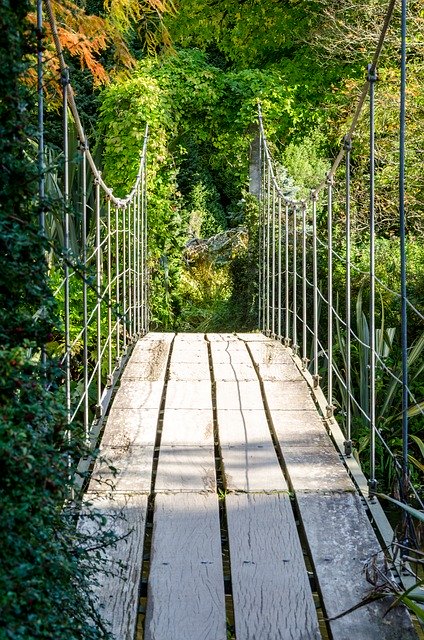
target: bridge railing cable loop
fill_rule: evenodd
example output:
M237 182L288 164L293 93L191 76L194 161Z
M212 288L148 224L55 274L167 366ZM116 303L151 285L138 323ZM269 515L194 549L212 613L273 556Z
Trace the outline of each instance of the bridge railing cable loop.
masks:
M148 331L147 210L147 196L146 167L148 132L146 127L135 180L129 193L123 198L116 197L106 183L92 156L76 104L68 70L60 43L54 14L50 0L44 0L60 66L63 98L63 220L64 241L62 250L63 280L57 291L64 299L64 354L61 361L64 371L66 408L69 424L78 421L83 425L87 442L94 441L92 427L100 423L127 355L129 346L141 335ZM78 156L70 158L70 118L72 118L79 143ZM78 228L81 247L71 248L71 216L73 227ZM70 167L72 162L78 179L73 180L71 194ZM82 298L82 311L73 307Z
M417 496L416 490L410 485L408 442L410 404L414 404L414 412L424 414L424 404L417 402L408 383L409 356L415 352L407 344L407 311L422 322L424 313L408 300L406 284L405 171L406 47L406 0L402 0L402 17L399 193L401 280L400 294L376 276L376 230L375 94L378 64L397 0L390 0L375 51L351 121L339 151L328 173L304 202L288 196L280 183L265 132L261 106L258 105L261 168L260 231L259 316L261 330L274 334L296 353L298 348L303 368L309 369L315 389L321 385L321 374L326 374L322 384L327 400L327 417L331 422L336 405L345 428L344 455L352 456L353 445L352 430L356 420L368 429L370 457L369 464L368 499L373 502L377 490L376 461L377 451L383 451L389 456L395 472L401 481L402 500L411 491ZM352 262L351 169L352 140L364 108L369 105L369 270L365 271ZM381 312L376 307L377 289L401 305L401 374L396 363L392 365L388 355L393 337L382 325L378 330L375 323ZM385 440L384 432L377 424L392 400L396 383L402 388L402 461ZM344 158L344 170L344 235L334 231L339 222L341 208L334 202L343 186L334 189L336 174ZM357 328L353 329L352 288L352 273L356 280L366 284L365 297L370 299L368 310L362 309L362 296L360 291L356 305ZM339 308L340 299L333 300L333 284L345 276L344 314ZM325 206L327 215L326 229L322 223ZM353 369L358 372L358 380L353 380ZM386 398L381 387L388 384ZM298 254L301 244L302 266ZM312 273L308 274L309 260L312 266Z

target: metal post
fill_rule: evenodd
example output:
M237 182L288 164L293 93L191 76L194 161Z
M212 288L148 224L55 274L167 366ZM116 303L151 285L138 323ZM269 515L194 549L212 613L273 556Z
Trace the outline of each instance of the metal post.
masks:
M137 194L135 194L133 200L133 314L133 339L135 339L137 335Z
M129 328L129 338L132 342L133 332L133 322L132 305L133 301L132 296L132 248L131 239L132 221L132 217L133 203L129 202L128 207L127 233L128 260L128 276L127 280L128 286L128 307L127 320Z
M263 177L263 189L262 212L262 330L265 331L266 329L266 226L265 221L266 195L267 187L266 176L266 172L267 168L265 164L265 156L264 154Z
M306 239L307 235L306 230L306 204L304 201L301 206L302 206L302 307L303 311L302 320L302 362L303 370L306 370L309 362L307 355L307 244Z
M293 207L293 287L292 294L293 316L292 321L293 341L292 346L293 352L297 355L298 351L297 332L297 206L296 203Z
M352 456L351 425L351 329L351 230L350 207L350 158L352 146L351 138L346 137L344 144L345 152L346 182L345 219L346 249L346 347L346 439L344 443L344 450L347 457Z
M278 197L278 339L281 340L282 338L282 214L281 199L281 195L279 192Z
M284 342L286 346L290 346L290 305L289 272L289 204L290 203L286 202L285 211L285 338Z
M328 331L327 352L328 362L327 395L328 404L327 407L327 417L332 418L334 410L333 401L333 299L332 282L333 260L332 212L333 204L332 194L333 192L333 179L330 175L327 180L328 190L328 216L327 220L328 250L327 262L328 276L327 296L328 304Z
M264 230L263 221L263 195L264 191L263 184L264 177L263 164L263 138L262 129L260 126L259 160L260 172L260 190L258 204L258 328L263 330L263 252L263 234Z
M88 367L88 291L87 280L88 276L87 269L87 168L86 143L84 142L81 150L82 156L82 251L83 273L83 350L84 406L84 415L83 419L85 436L87 445L89 442L89 397L88 380L89 376Z
M112 258L111 249L111 203L109 198L107 202L107 290L108 294L106 299L107 305L108 335L108 369L107 384L110 388L112 384L113 378L112 347L112 310L111 306L112 292L112 271L111 262Z
M401 336L402 358L402 453L403 475L403 492L405 496L409 482L408 455L408 367L407 310L407 288L406 284L407 270L407 259L405 217L405 144L406 122L406 86L407 72L406 61L407 13L407 0L402 0L401 37L401 99L400 122L400 160L399 193L400 235L401 275Z
M122 273L123 277L122 286L122 305L123 311L122 315L123 329L123 352L125 353L127 346L127 321L128 323L127 314L127 276L126 269L127 271L126 248L127 241L126 234L126 205L122 209L122 240L123 244L122 249Z
M267 168L267 207L266 242L266 331L267 335L270 335L270 302L271 298L270 291L270 270L271 266L270 255L270 238L271 210L271 206L270 202L271 198L271 167L268 159Z
M271 279L272 289L272 296L271 301L272 309L271 332L273 338L275 338L275 296L276 274L275 236L276 218L276 210L275 195L276 193L275 184L273 180L272 195L272 275Z
M377 80L377 76L376 69L369 65L368 72L370 103L370 208L369 221L370 243L370 320L369 324L370 342L369 358L370 366L370 464L369 497L372 498L376 492L377 482L375 475L376 466L375 453L375 440L376 420L375 416L376 382L375 332L375 139L374 118L375 102L374 98L375 92L375 84Z
M69 267L70 252L69 205L69 153L68 130L68 100L69 70L65 69L62 75L63 99L63 125L64 147L64 190L63 194L64 208L64 252L65 256L64 265L64 303L65 307L64 312L65 317L64 321L65 337L65 381L66 409L68 425L70 424L71 412L71 385L70 322L70 298Z
M140 183L137 189L137 230L136 234L137 242L137 275L136 273L137 281L137 334L139 338L142 332L141 317L141 248L140 250L141 244L140 238L141 230L141 204ZM144 172L144 166L142 170Z
M96 418L100 418L102 414L102 407L101 403L102 393L102 359L101 336L101 302L102 298L101 293L101 236L100 213L100 185L99 180L95 179L95 193L96 203L95 207L96 219L96 238L95 242L96 254L96 293L97 297L96 314L97 333L96 337L97 347L97 391L96 414Z
M116 367L120 369L121 359L121 317L122 313L120 287L120 257L119 234L119 217L120 209L115 206L115 282L116 310L117 314L116 325Z
M319 368L318 363L318 288L317 243L317 193L313 190L311 193L312 209L312 255L313 263L313 380L314 388L318 388L320 384Z

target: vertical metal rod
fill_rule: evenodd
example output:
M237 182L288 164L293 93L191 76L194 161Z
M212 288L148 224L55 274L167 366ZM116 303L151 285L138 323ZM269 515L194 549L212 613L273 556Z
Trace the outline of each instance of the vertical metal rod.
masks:
M83 417L86 442L88 445L89 439L89 389L88 381L89 377L88 364L88 291L87 280L88 276L87 267L87 167L86 146L84 142L84 146L81 151L82 155L82 251L83 273L83 350L84 406L84 417Z
M318 274L317 238L317 193L313 190L311 194L312 206L312 232L313 272L313 374L314 388L318 388L320 383L318 356Z
M122 249L122 273L123 277L122 284L122 304L123 312L122 316L123 328L123 350L125 354L127 346L127 325L128 321L127 314L127 276L126 269L127 271L126 248L127 240L126 233L127 229L126 224L126 205L122 209L122 240L123 244Z
M401 337L402 359L402 452L404 493L406 491L409 480L408 459L408 366L407 353L408 349L407 328L407 288L406 284L407 270L407 258L405 212L405 145L406 123L406 109L407 53L406 47L407 31L407 0L402 0L401 35L401 87L400 132L400 157L399 190L400 236L401 271Z
M113 357L112 330L112 309L111 305L112 295L112 268L111 263L112 259L111 246L111 202L108 198L107 205L107 290L108 294L106 299L107 307L108 337L108 378L107 383L110 387L112 383L113 365L112 355Z
M70 293L69 270L70 248L69 191L69 153L68 130L68 98L69 70L65 69L62 75L63 97L63 110L64 164L64 190L63 194L64 206L64 251L65 255L64 268L64 278L65 282L64 287L64 312L65 318L64 322L65 336L65 381L66 409L68 425L70 424L71 412L71 364L70 341Z
M282 340L282 210L281 195L279 192L278 197L278 339Z
M144 263L145 277L145 332L147 333L149 329L149 308L148 285L149 278L148 259L149 254L148 241L148 219L147 196L147 178L145 175L144 184L143 196L144 203L143 207L144 217L144 253L145 259Z
M370 345L369 353L370 375L370 467L369 490L369 497L372 498L375 494L377 483L375 475L376 467L375 433L376 425L375 405L376 387L375 328L375 126L374 114L375 108L375 83L377 79L376 70L369 65L368 70L369 89L370 99L370 206L369 221L370 243L370 319L369 323Z
M290 346L290 291L289 268L289 205L286 201L285 210L285 342L286 346Z
M328 271L327 286L328 314L328 329L327 352L328 363L327 394L328 405L327 406L327 417L333 417L333 327L333 292L332 287L333 273L333 237L332 230L333 222L332 218L333 202L333 178L329 176L327 181L328 189L328 209L327 226L328 246L327 267Z
M297 206L296 203L293 207L293 289L292 293L293 315L292 321L293 341L292 348L295 354L299 353L298 352L297 331Z
M306 370L308 362L307 353L307 249L306 218L306 204L304 201L302 204L302 307L303 311L302 322L302 359L303 369Z
M352 456L351 425L351 396L352 392L351 375L351 205L351 183L350 161L352 145L350 138L346 138L344 143L345 151L345 178L346 182L345 195L345 223L346 245L346 261L345 265L346 273L346 397L346 439L344 444L345 456Z
M97 348L97 391L96 418L100 418L102 414L102 407L101 403L102 395L102 356L101 333L102 306L101 283L101 234L100 211L100 185L99 180L95 180L95 194L96 202L95 206L96 218L96 238L95 242L96 252L96 286L97 302L96 306L97 332L96 338Z
M144 195L145 173L143 169L141 189L141 208L140 225L141 255L140 259L141 263L141 329L144 335L145 332L146 316L145 284L145 272L146 256L145 252L144 231L145 222L144 217Z
M273 180L272 191L272 274L271 278L272 294L271 302L272 308L272 313L271 328L272 336L275 337L275 309L276 305L275 300L276 272L276 242L275 244L276 236L276 192L275 185Z
M137 257L137 217L138 213L137 202L137 193L135 193L133 200L133 315L133 338L136 338L138 332L137 327L137 264L138 266Z
M141 189L139 184L137 191L137 333L139 337L142 331L141 316L141 276L142 272L141 267L141 236L140 238L141 230Z
M117 318L116 321L116 367L119 368L121 361L121 319L122 313L120 287L120 248L119 239L120 209L115 206L115 297Z
M270 298L271 300L270 291L270 270L271 266L270 257L270 235L271 213L271 168L268 160L267 171L267 220L266 243L266 331L268 336L270 332Z
M44 134L44 89L43 66L43 23L42 0L37 0L37 83L38 105L38 172L39 194L39 218L40 228L43 234L45 231L45 167Z
M127 320L129 328L129 338L132 342L133 332L133 318L132 301L133 303L132 294L132 244L131 240L132 224L132 218L133 204L131 201L128 206L127 236L128 257L128 276L127 280L128 286L128 309Z
M262 129L260 126L259 158L260 174L260 187L258 203L258 328L263 329L262 319L263 321L263 263L262 259L263 251L263 195L264 191L263 186L264 175L263 166L263 138Z
M267 167L265 161L265 155L264 153L263 176L263 188L262 211L262 330L266 331L266 221L265 211L266 209L267 177Z

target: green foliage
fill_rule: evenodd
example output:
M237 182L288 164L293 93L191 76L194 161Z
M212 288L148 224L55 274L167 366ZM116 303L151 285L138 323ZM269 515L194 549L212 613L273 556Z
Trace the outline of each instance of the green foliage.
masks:
M0 19L3 37L0 46L0 77L2 88L0 104L0 154L3 162L0 177L0 249L2 260L0 279L0 529L0 640L27 640L65 637L71 640L92 640L110 637L97 620L92 608L88 585L96 569L97 558L90 553L87 535L76 531L76 510L71 505L63 506L71 491L70 475L74 469L74 463L85 451L76 432L69 437L61 391L63 372L56 360L42 357L43 347L60 329L55 302L49 287L46 257L49 247L39 229L37 195L37 169L31 158L34 149L28 138L34 136L32 96L22 83L29 52L33 51L34 35L26 19L30 6L26 1L18 0L12 4L3 5ZM99 532L90 542L95 545L114 538Z

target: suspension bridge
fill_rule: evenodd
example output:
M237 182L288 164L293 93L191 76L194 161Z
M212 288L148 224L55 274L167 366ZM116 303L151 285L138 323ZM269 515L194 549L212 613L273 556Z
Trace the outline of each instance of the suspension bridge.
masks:
M377 346L374 205L374 95L377 65L395 3L391 1L380 39L350 128L330 172L305 201L287 198L277 178L260 108L258 121L259 281L257 333L212 334L156 333L149 331L148 212L146 181L148 130L147 126L136 181L127 198L117 198L105 183L89 149L58 38L50 2L46 4L62 72L64 147L63 206L63 278L56 293L63 295L65 348L62 359L69 430L80 420L93 450L100 444L100 457L81 461L78 474L90 479L84 486L84 501L96 507L119 538L117 545L103 550L109 571L99 575L92 588L96 608L117 639L176 640L254 640L332 638L336 640L407 639L419 637L404 606L389 607L397 593L414 585L414 574L397 553L392 529L377 499L376 442L380 443L399 474L403 499L413 491L408 478L408 415L410 404L419 405L408 387L407 311L424 319L406 297L404 202L404 141L401 136L401 292L390 291L402 304L403 372L391 372ZM351 325L350 272L350 160L355 128L368 97L370 116L370 288L369 341L356 334ZM376 375L383 368L403 390L403 438L402 461L391 451L376 421ZM342 260L333 247L333 187L342 159L345 163L345 232L346 314L343 319L334 303L332 281L335 262ZM70 169L73 161L69 148L69 111L78 133L79 193L76 200L81 216L82 253L77 259L72 249ZM370 442L370 475L366 479L352 451L352 416L358 411L367 424ZM369 395L368 412L360 404L350 376L352 348L365 352ZM78 277L82 283L82 316L76 323L72 311L72 284ZM40 201L46 197L42 116L40 120ZM344 336L344 371L334 362L335 334ZM343 431L335 417L335 382L342 387ZM317 225L317 206L327 213L327 234L321 237ZM83 371L76 383L73 370L75 354L82 351ZM43 111L42 54L39 58L39 111ZM85 518L83 506L78 527L89 532L94 522ZM95 213L94 234L87 227L88 211ZM327 279L323 286L318 276L323 257ZM401 98L401 125L404 129L404 102ZM405 92L403 65L401 96Z

